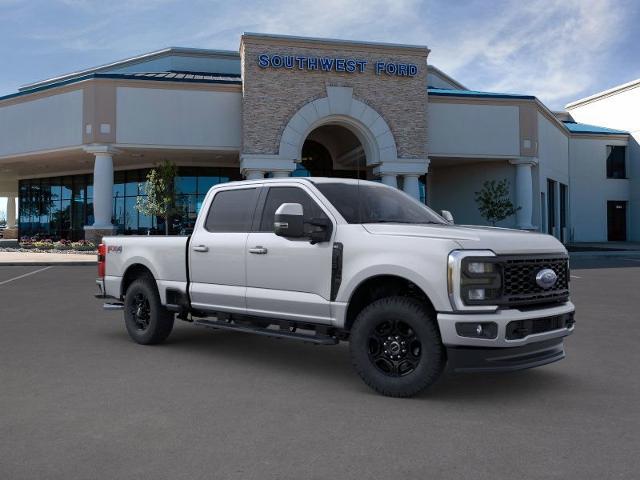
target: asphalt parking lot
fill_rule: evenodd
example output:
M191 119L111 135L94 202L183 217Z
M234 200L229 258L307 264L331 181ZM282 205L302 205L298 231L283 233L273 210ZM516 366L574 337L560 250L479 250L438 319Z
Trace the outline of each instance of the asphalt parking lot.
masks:
M175 479L346 479L350 478L581 479L639 478L640 462L640 259L582 259L572 260L572 298L578 308L576 333L566 341L566 360L534 370L497 375L451 374L416 399L383 398L367 388L350 367L347 345L325 347L199 328L179 321L167 344L143 348L128 339L120 312L104 312L94 294L95 267L0 267L0 479L109 479L132 478Z

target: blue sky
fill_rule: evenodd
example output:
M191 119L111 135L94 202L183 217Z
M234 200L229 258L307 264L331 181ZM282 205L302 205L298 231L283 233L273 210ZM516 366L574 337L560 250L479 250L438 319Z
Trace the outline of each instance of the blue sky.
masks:
M0 94L10 93L22 84L168 46L237 49L241 32L248 31L421 44L431 47L430 62L455 77L469 88L534 94L552 109L561 108L567 102L609 87L640 77L640 2L629 0L440 0L426 1L404 0L321 0L285 2L262 0L247 1L101 0L0 0Z
M551 109L558 109L570 101L640 77L640 2L632 0L303 0L288 2L261 0L246 1L106 0L0 0L0 95L15 91L19 85L169 46L180 46L237 50L241 33L245 31L419 44L427 45L431 50L429 61L454 77L470 89L535 94Z

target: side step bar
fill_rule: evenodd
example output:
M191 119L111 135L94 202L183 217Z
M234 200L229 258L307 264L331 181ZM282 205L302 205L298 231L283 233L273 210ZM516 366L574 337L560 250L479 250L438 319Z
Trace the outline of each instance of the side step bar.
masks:
M105 302L103 305L103 309L106 310L124 310L124 304L120 302Z
M314 335L302 334L280 329L270 329L236 324L218 320L194 320L193 324L218 329L229 330L278 338L298 340L320 345L334 345L338 343L338 338L326 335Z

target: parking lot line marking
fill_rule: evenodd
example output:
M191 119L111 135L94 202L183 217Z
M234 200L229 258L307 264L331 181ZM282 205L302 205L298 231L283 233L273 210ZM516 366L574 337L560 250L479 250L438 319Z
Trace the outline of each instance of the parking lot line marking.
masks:
M0 286L15 281L35 274L49 269L53 267L52 266L49 266L42 268L13 278L0 282Z
M581 277L576 275L571 275L571 278L575 278L579 279L583 277Z

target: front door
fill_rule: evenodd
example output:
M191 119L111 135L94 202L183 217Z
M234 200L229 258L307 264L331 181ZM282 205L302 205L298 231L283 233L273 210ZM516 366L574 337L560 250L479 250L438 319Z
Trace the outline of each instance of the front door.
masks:
M216 192L208 212L204 220L199 220L189 244L190 295L193 308L205 310L244 313L246 309L245 297L246 281L246 243L257 202L258 188L236 188L220 190Z
M273 234L273 227L275 211L282 203L298 203L302 205L306 222L312 218L331 218L311 191L301 186L283 186L271 186L266 194L260 222L248 236L247 245L247 314L318 323L330 323L330 294L331 286L332 242L324 242L313 245L306 239L288 239Z
M627 216L627 202L623 201L607 201L608 233L608 241L626 241L626 234L627 228L626 224Z

